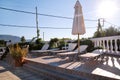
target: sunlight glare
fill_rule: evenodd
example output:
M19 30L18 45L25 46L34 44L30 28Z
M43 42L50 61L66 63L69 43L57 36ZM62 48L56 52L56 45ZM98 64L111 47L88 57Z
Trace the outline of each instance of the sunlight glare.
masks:
M104 0L98 7L98 16L102 18L109 18L113 16L115 15L113 14L115 14L117 10L117 6L114 1L110 0Z

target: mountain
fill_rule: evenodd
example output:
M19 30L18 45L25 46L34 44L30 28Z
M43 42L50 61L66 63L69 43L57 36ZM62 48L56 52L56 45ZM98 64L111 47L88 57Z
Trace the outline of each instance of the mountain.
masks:
M4 40L7 41L11 40L13 42L20 42L21 38L17 36L7 35L0 35L0 40Z

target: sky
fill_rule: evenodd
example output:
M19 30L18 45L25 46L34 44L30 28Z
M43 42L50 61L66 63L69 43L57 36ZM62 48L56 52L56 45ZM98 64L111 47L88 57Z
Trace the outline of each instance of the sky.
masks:
M92 37L94 33L97 29L97 21L99 18L103 18L105 19L105 23L104 24L103 29L110 27L111 25L117 28L119 28L120 22L119 23L120 15L120 4L119 6L120 0L79 0L82 6L83 13L85 24L86 32L85 34L80 36L80 38L85 38ZM46 14L50 15L67 17L72 18L74 17L74 6L77 0L0 0L0 7L12 9L25 11L34 12L36 11L35 8L37 5L38 13L42 14ZM72 29L73 19L69 19L52 17L48 16L38 15L38 23L39 27L43 27L38 29L40 30L40 38L42 38L43 40L43 34L44 32L44 40L47 41L51 39L52 38L66 38L77 39L77 35L72 35L71 33ZM30 14L17 12L13 11L5 10L0 8L0 24L17 25L26 26L36 26L36 15L34 14ZM21 37L23 36L27 39L31 39L36 36L36 28L15 27L6 26L2 26L0 25L0 36L1 34L12 35ZM72 28L70 29L56 29L44 28L45 27L66 28ZM96 21L91 21L94 20ZM108 22L110 23L107 23Z

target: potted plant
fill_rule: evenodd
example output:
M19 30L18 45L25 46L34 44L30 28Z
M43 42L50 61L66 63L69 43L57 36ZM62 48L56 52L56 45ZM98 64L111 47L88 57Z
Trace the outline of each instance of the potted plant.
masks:
M15 65L17 67L18 67L22 66L25 61L25 59L24 59L26 56L28 52L28 49L26 48L22 48L17 44L13 45L10 47L10 53L13 59L14 59Z

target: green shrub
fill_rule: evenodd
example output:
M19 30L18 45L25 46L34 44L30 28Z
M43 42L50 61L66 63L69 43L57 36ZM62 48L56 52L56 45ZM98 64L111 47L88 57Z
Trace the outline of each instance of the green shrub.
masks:
M32 43L34 44L30 44L29 46L29 50L39 50L43 47L44 43L36 44Z
M64 40L60 40L59 43L58 49L59 48L61 51L62 47L66 46L65 45L65 41ZM67 46L67 43L66 44Z
M87 50L87 52L90 52L94 47L94 43L89 39L84 38L80 40L80 45L88 45ZM78 43L77 39L75 42Z
M91 40L87 39L84 39L80 41L80 45L88 45L87 50L87 52L90 52L92 48L93 49L94 48L94 44Z

